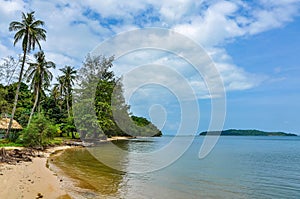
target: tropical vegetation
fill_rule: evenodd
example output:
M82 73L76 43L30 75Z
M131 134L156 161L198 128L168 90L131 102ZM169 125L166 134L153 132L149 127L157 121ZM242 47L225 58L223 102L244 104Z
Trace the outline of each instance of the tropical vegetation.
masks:
M29 63L29 67L25 75L27 78L27 83L30 82L30 86L33 91L35 99L34 104L29 117L28 126L29 126L32 117L35 110L37 108L39 113L40 111L40 100L42 96L45 96L45 92L43 91L47 90L51 83L53 76L51 72L50 71L51 68L55 68L55 64L54 63L50 61L46 61L44 52L42 51L39 52L35 54L36 62L34 63Z
M220 132L218 131L212 131L206 132L208 131L202 132L201 131L200 136L211 135L231 136L298 136L295 134L280 132L269 132L252 129L248 130L232 129L227 129L229 130L224 130Z
M14 45L20 41L21 39L22 41L22 45L23 55L21 69L19 75L18 82L15 94L15 98L12 111L10 122L7 130L6 137L8 137L17 106L18 100L19 91L21 84L21 80L22 82L24 68L26 60L26 55L31 52L30 51L35 49L36 43L41 51L41 47L40 42L42 40L46 41L46 32L47 31L40 27L44 25L44 22L40 20L35 20L34 12L31 12L26 14L22 12L22 18L21 22L15 21L11 22L9 26L9 31L16 31L14 38Z
M4 58L0 68L0 74L5 84L0 84L0 113L2 117L10 117L10 122L5 135L10 141L27 146L43 147L51 143L54 137L68 137L74 139L81 137L83 139L98 139L109 136L159 136L163 133L145 118L134 116L130 113L130 106L126 104L123 94L123 90L120 78L116 76L111 69L113 65L114 57L97 56L95 57L87 55L80 70L76 70L75 66L57 66L54 62L47 60L47 55L42 49L40 41L46 41L46 30L42 28L45 22L35 19L34 11L26 14L22 12L22 18L20 22L16 21L11 22L8 29L15 32L14 39L14 46L21 40L22 55L17 58L11 56ZM24 128L22 132L12 132L11 127L13 119L17 120ZM55 77L52 72L55 67L59 67L60 75ZM33 50L35 60L31 60L27 55ZM34 51L37 45L40 51Z

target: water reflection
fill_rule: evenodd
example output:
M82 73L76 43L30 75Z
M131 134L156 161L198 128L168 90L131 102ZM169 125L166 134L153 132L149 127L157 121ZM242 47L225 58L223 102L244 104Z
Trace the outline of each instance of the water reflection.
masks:
M262 138L244 137L222 137L210 155L203 159L198 159L198 151L204 139L200 137L196 138L188 151L173 164L158 171L146 173L139 173L121 172L106 166L97 160L91 153L97 156L105 156L109 161L122 168L123 171L131 171L145 165L152 165L144 159L138 159L132 153L153 151L162 148L165 144L170 142L171 138L161 137L148 141L142 140L120 141L114 143L119 147L130 152L127 156L122 156L110 148L110 145L104 144L100 147L90 148L90 152L84 149L67 150L54 161L70 176L81 181L81 188L91 189L95 191L95 195L83 195L83 198L162 198L170 199L183 198L222 198L226 199L235 198L300 198L300 138L288 138L291 140L286 141L287 138L277 138L277 139L266 137ZM179 146L186 138L182 138L176 142Z
M83 148L65 150L61 155L53 158L53 163L63 171L69 177L78 181L78 187L86 190L90 190L96 193L100 197L101 195L106 197L110 196L114 198L118 198L120 187L126 186L126 182L125 185L123 179L125 173L113 169L105 165L97 160L93 155L103 155L109 157L114 164L124 165L124 161L126 161L126 157L121 157L116 154L113 154L113 151L109 151L109 150L104 143L102 146L93 148L88 150ZM86 191L82 191L83 197L86 198L95 198L95 195ZM125 147L126 143L123 143L123 147Z

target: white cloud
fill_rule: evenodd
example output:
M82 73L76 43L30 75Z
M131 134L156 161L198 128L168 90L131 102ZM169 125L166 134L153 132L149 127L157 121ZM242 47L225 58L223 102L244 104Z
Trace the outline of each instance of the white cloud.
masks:
M0 54L2 57L0 59L8 56L12 54L14 52L6 47L8 46L3 45L0 40Z
M2 57L13 53L17 54L21 52L19 43L15 49L12 44L13 34L8 32L8 24L13 20L21 20L21 11L36 10L36 18L46 21L47 41L42 43L47 59L55 61L59 68L67 65L80 66L85 56L103 40L121 32L135 29L142 26L154 26L171 28L191 38L196 42L204 46L215 62L217 68L222 76L227 90L245 90L256 86L266 77L259 75L251 74L237 66L222 46L224 43L234 41L234 38L256 34L273 28L282 27L299 15L299 0L262 0L255 2L236 0L227 1L223 0L209 1L175 0L160 1L162 0L130 1L99 1L89 0L82 2L61 0L47 1L30 1L26 2L19 0L6 1L0 0L0 12L1 16L0 27L0 53ZM180 60L168 56L160 57L152 53L136 56L131 59L127 58L122 64L123 68L120 73L130 69L140 63L171 64L175 69L184 74L186 78L190 77L190 82L195 86L203 87L202 83L193 77L192 70L188 70ZM138 37L130 38L119 47L122 51L122 45L127 45L140 41ZM173 38L162 43L168 48L176 48ZM157 19L152 19L153 15ZM151 41L156 41L154 37ZM201 96L206 95L202 92Z
M170 25L178 22L179 21L180 21L190 13L193 9L198 7L203 1L183 0L176 0L174 1L171 0L167 1L160 1L161 4L159 10L161 17L165 22L166 23Z
M37 0L37 3L32 5L33 9L40 10L45 10L45 12L39 13L39 17L46 22L47 36L47 42L42 46L46 51L55 52L78 60L82 60L87 53L94 47L96 43L100 42L101 40L93 31L101 33L98 26L96 26L94 21L87 21L87 19L82 16L82 8L75 4L71 4L70 6L66 6L61 8L57 8L55 4L49 2L45 3Z
M234 65L228 64L216 63L218 69L223 79L224 84L227 91L244 90L252 88L258 85L266 79L266 76L262 75L253 74L245 72L243 69L239 68Z
M191 20L187 23L177 24L172 27L177 31L192 38L193 39L206 47L214 46L221 44L228 39L233 38L237 36L242 36L245 32L237 23L235 20L230 18L230 16L234 16L239 6L230 2L221 1L209 7L207 10L203 11L203 16L192 16Z
M254 11L254 13L255 21L251 24L249 25L248 30L249 34L255 34L272 29L272 28L276 28L284 26L286 23L292 21L294 17L298 15L298 10L300 9L296 6L292 4L279 4L275 4L274 7L268 10L258 10Z

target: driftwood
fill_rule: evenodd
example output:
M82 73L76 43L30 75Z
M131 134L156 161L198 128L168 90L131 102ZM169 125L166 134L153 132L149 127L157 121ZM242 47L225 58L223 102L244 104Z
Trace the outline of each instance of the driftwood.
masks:
M17 149L9 150L5 150L5 148L1 148L0 151L0 162L5 163L11 164L15 164L21 162L28 162L32 161L32 157L36 157L35 152L31 149L25 149L21 150Z
M76 146L85 147L94 146L95 144L96 143L81 141L68 141L64 142L64 145L71 146Z
M0 153L0 157L6 157L7 155L5 148L1 148Z

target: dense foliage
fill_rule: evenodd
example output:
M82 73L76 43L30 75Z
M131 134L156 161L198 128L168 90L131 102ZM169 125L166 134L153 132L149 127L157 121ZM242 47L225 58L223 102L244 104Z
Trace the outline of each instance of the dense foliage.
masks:
M76 93L82 95L87 94L86 98L82 98L84 104L92 102L93 106L90 106L85 112L81 110L81 113L73 116L73 110L72 97L73 89L72 87L76 72L74 68L64 67L65 71L72 74L71 80L65 81L66 74L57 77L58 83L54 85L52 90L46 94L46 89L50 83L46 80L47 86L41 86L40 94L37 101L35 93L37 93L36 87L34 87L34 82L28 85L22 82L20 83L19 96L17 107L15 114L15 118L23 127L27 126L30 115L34 105L39 108L35 108L35 116L43 114L41 119L35 119L33 126L29 125L21 134L23 135L23 143L27 142L29 146L38 145L42 146L49 142L43 141L51 138L51 136L41 140L34 140L39 138L36 128L38 122L42 123L46 120L54 122L46 125L54 125L59 136L69 136L76 138L77 127L79 127L81 138L99 138L103 136L159 136L163 134L150 122L145 118L130 115L130 106L125 103L122 86L119 80L110 69L112 67L113 57L109 58L102 57L92 58L88 56L84 64L83 68L79 71L79 75L83 75L82 71L84 70L88 73L96 74L92 68L97 67L103 79L96 79L94 95L90 95L90 91L81 93L79 88ZM0 114L8 116L11 111L17 85L17 82L6 86L0 84ZM74 120L77 115L82 121L75 125ZM80 81L82 85L88 87L91 82ZM97 128L93 130L92 126L96 127L101 127L102 132ZM26 73L33 72L32 68ZM90 96L95 97L90 100ZM16 140L16 134L13 134ZM86 65L90 65L88 69ZM30 133L31 129L35 129Z
M121 136L125 135L140 136L160 136L161 132L150 122L144 118L133 116L129 113L130 107L125 102L122 85L120 80L111 69L113 65L114 57L107 58L103 56L91 57L89 54L78 72L73 66L66 66L60 69L63 75L56 77L57 83L51 85L53 77L51 70L56 67L55 63L47 60L40 44L40 40L46 40L46 30L43 29L44 22L35 18L34 12L22 13L22 17L21 21L14 21L9 24L9 31L15 32L14 41L14 45L20 42L22 48L23 54L17 59L11 56L4 58L0 68L0 73L5 85L0 84L0 113L2 117L11 117L5 137L17 140L19 134L13 133L10 136L10 130L13 119L17 120L25 128L20 134L19 140L26 146L46 146L55 135L64 136L70 136L75 139L78 130L81 138L93 138L97 139L107 136ZM27 55L38 46L39 51L34 54L35 61L30 60ZM76 90L74 88L75 81L79 81ZM73 99L76 103L73 106ZM13 81L17 83L10 83Z
M75 106L75 116L82 138L90 137L95 138L100 135L113 136L160 136L161 132L152 124L143 117L143 123L135 122L133 121L139 117L131 117L129 113L130 108L125 102L122 86L120 79L116 77L111 69L114 57L106 58L102 56L92 57L88 55L84 63L84 66L78 71L80 82L80 88L76 92L76 99L77 103ZM90 114L95 112L96 117Z
M19 98L15 114L15 118L17 118L17 120L22 126L26 126L29 118L31 107L32 109L33 101L33 97L32 93L29 89L29 88L25 83L21 83L19 93ZM13 84L6 86L0 84L0 112L4 117L4 115L8 115L11 111L13 107L13 102L16 89L17 85L17 83L13 83Z
M149 121L146 118L134 116L131 116L132 119L137 126L143 127L147 127L148 128L144 128L144 132L143 130L141 134L143 136L150 136L148 135L155 136L161 136L162 134L163 133L159 130L158 130L156 126L154 125Z
M45 117L41 114L39 114L34 118L27 128L25 128L19 138L19 142L23 143L25 146L34 147L42 147L47 146L56 135L58 131L58 129L49 119Z

